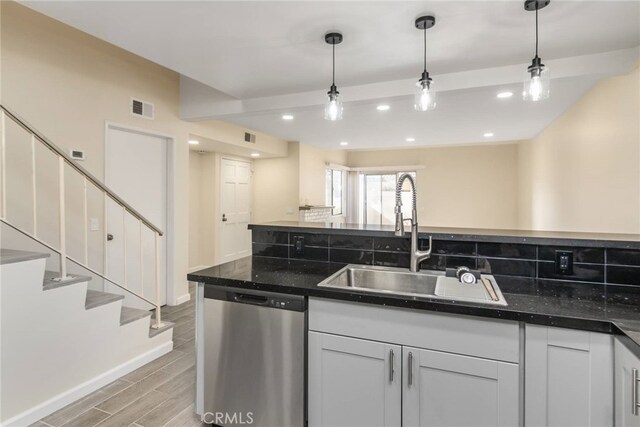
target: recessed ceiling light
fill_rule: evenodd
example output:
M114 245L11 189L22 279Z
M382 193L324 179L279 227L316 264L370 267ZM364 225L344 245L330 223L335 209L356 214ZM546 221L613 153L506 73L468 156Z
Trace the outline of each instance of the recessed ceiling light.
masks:
M489 138L494 136L494 133L490 132L487 132L482 135L486 138Z
M190 140L187 142L191 145L198 145L199 143L199 141L195 140Z
M344 141L340 142L340 145L343 146L347 146L348 144L348 142L347 141Z
M261 155L258 153L251 153L251 157L258 157Z
M510 98L513 96L513 92L509 91L505 91L497 94L497 98L503 99Z
M375 108L379 111L386 111L390 109L390 106L385 104L381 104L383 105L379 105Z
M415 138L411 137L407 137L409 138L406 138L406 142L415 142Z
M285 120L290 121L288 120L293 120L294 118L294 116L290 114L284 114L283 116L282 114L282 119Z

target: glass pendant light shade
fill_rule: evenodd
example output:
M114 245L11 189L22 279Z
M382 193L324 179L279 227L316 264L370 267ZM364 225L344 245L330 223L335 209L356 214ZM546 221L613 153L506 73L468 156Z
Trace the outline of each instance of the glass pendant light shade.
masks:
M327 120L334 121L341 120L343 115L343 106L341 97L339 92L333 84L331 88L327 95L327 100L325 105L324 114L324 118Z
M426 111L434 109L436 106L436 93L433 81L427 76L425 79L424 75L416 84L416 90L414 100L414 109L417 111Z
M550 77L549 68L543 64L541 64L539 58L534 58L532 64L527 71L527 75L524 82L523 95L523 100L535 102L549 98L550 94Z

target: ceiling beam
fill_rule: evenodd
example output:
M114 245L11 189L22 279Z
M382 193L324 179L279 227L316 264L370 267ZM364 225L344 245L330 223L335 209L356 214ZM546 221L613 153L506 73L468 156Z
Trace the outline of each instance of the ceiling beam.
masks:
M219 119L227 116L246 115L277 111L293 111L321 105L326 96L326 89L256 98L240 99L232 97L194 80L181 76L180 109L181 117L186 120L200 120ZM639 47L615 51L543 61L550 67L552 79L557 79L596 75L601 78L628 73L637 63L640 56ZM434 76L439 92L513 84L523 80L528 63L458 72ZM416 79L405 79L361 85L339 87L344 102L371 102L376 100L413 95Z

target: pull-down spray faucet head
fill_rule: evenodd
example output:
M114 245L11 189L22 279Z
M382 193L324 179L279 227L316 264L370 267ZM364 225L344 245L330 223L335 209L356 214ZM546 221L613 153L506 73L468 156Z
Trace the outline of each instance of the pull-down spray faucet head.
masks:
M395 209L395 235L401 237L404 235L404 225L403 216L402 212L401 205L396 204Z

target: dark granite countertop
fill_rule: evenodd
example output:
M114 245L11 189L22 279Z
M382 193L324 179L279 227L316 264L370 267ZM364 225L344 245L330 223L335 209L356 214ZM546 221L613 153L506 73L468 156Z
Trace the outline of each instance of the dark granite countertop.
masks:
M623 249L640 249L640 234L590 233L523 230L481 229L463 228L419 227L419 238L425 238L431 236L439 240L476 241L506 243L518 243L548 245L558 245L569 244L573 246L618 248ZM278 221L269 223L255 224L250 224L248 229L267 229L271 231L280 231L350 235L379 236L392 236L395 228L390 225L371 225L336 223L299 222L295 221Z
M508 304L507 308L462 302L441 301L432 299L365 293L339 289L318 287L318 283L342 268L342 264L249 256L245 258L188 274L188 280L213 285L260 290L358 302L475 316L522 321L529 323L625 335L640 347L640 306L607 303L602 300L593 300L572 295L570 282L565 288L555 286L532 286L533 291L526 294L503 292Z

